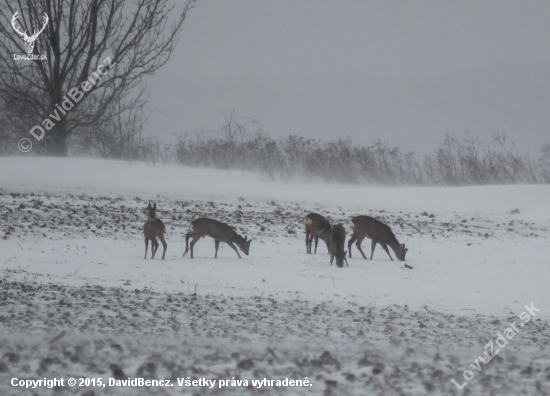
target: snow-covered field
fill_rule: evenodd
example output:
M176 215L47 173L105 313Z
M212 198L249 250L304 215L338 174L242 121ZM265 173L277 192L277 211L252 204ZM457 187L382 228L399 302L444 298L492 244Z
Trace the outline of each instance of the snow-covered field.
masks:
M0 158L0 394L87 394L313 394L338 395L389 394L543 394L550 392L550 353L544 348L550 341L550 293L547 282L550 277L550 186L538 185L466 187L460 188L376 187L264 181L256 174L114 161L79 159ZM306 255L303 217L310 212L322 213L334 223L343 222L349 234L351 217L365 213L390 224L400 242L408 244L407 263L391 261L379 246L372 261L363 260L354 246L349 268L332 268L323 242L315 255ZM197 217L212 217L235 226L239 233L254 238L248 255L239 260L233 250L223 243L215 261L213 239L201 239L195 247L195 260L183 255L189 223ZM173 388L77 387L26 390L9 386L12 378L33 379L79 377L172 379ZM159 216L167 226L167 255L164 259L144 260L143 225L149 200L157 203ZM541 311L517 333L491 362L472 369L487 344L505 330L531 303ZM176 379L249 380L249 387L180 387ZM250 380L307 378L311 387L253 387ZM460 392L451 380L464 384L463 370L471 370L474 376ZM370 240L363 243L364 252L370 252Z

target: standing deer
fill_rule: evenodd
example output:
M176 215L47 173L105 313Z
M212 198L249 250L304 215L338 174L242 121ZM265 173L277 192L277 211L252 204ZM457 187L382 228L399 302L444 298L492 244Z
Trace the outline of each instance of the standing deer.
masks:
M188 242L191 237L193 237L190 246L191 251L190 255L193 259L193 249L196 242L202 237L209 236L215 240L215 257L216 259L220 242L224 242L234 249L240 260L241 257L235 244L239 247L242 252L248 256L251 240L247 240L247 237L243 238L235 232L233 228L225 223L219 222L219 221L207 218L201 218L194 220L191 224L192 231L186 234L186 249L183 256L189 251L189 246Z
M321 238L326 243L329 254L330 254L330 246L329 235L331 230L331 226L327 219L321 215L314 213L309 213L304 219L305 228L306 234L306 248L307 254L311 254L311 247L313 239L315 239L315 249L314 253L316 253L317 248L318 244L318 239Z
M330 232L329 238L330 244L330 250L331 258L330 263L332 267L334 258L336 257L336 266L341 269L344 265L344 261L349 268L346 257L347 252L344 251L345 247L345 242L346 232L344 227L342 224L338 224L333 226Z
M406 253L408 250L405 246L405 244L400 244L389 226L371 217L362 215L353 218L351 225L353 232L351 239L348 242L349 257L352 258L351 250L351 246L354 241L357 241L356 245L365 260L367 258L361 248L361 243L366 236L372 240L371 247L371 254L370 259L372 259L376 244L379 243L389 256L392 261L394 261L387 247L389 245L394 252L398 260L404 261Z
M159 245L157 238L159 238L163 246L163 253L162 258L164 261L167 247L167 244L164 239L165 227L164 223L156 217L156 202L153 207L149 202L148 207L148 218L143 227L143 230L145 238L145 259L147 254L149 240L151 240L151 246L152 254L151 259L154 259L154 257Z

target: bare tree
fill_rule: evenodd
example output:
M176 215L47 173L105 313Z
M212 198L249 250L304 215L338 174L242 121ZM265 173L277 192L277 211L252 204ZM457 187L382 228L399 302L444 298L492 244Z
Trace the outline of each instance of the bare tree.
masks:
M19 132L27 127L29 122L36 116L32 111L32 109L20 106L16 103L11 103L0 100L0 155L20 153L17 142L21 139ZM35 154L40 152L40 150L34 150ZM27 135L32 138L28 133Z
M15 135L14 130L14 126L12 122L12 115L16 112L12 111L7 111L4 103L0 103L0 155L8 154L16 152L16 141L14 138Z
M44 145L44 151L50 155L67 156L70 136L77 131L96 125L106 125L111 120L117 120L121 113L140 111L148 100L143 83L143 77L154 73L167 62L175 46L187 13L196 0L185 0L179 13L171 18L174 7L169 4L169 0L136 0L130 3L123 0L9 0L0 7L0 14L4 20L0 24L0 98L7 103L31 110L35 113L28 127ZM18 60L14 54L26 52L32 60Z
M75 135L71 145L71 151L81 155L94 156L98 156L102 158L123 159L145 159L144 152L144 148L149 148L150 144L145 144L142 135L143 128L147 118L139 108L137 110L119 114L115 117L106 123L82 128Z

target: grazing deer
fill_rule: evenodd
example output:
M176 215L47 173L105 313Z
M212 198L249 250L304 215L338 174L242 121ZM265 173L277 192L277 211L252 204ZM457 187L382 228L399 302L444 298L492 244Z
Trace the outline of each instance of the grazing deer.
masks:
M155 258L154 257L159 245L157 238L159 238L163 246L163 253L162 258L164 261L167 247L167 244L164 239L165 227L164 223L156 217L156 208L157 210L156 202L153 207L149 202L148 207L148 218L143 227L143 230L145 238L145 259L147 254L149 240L151 240L152 252L151 260Z
M371 255L370 259L372 259L376 244L379 243L389 256L392 261L394 261L387 247L389 245L393 250L398 260L404 261L406 253L408 250L405 246L405 244L400 244L389 226L372 217L360 215L362 216L353 217L351 226L353 231L352 237L348 242L349 257L352 258L351 250L351 246L354 241L358 241L355 244L365 260L367 258L361 248L361 243L366 236L372 240L371 249Z
M309 213L304 219L305 228L306 234L306 248L307 254L311 254L311 247L313 239L315 239L315 249L314 253L316 253L317 248L318 244L318 239L321 238L326 243L329 254L330 254L330 246L329 235L331 230L331 226L327 219L321 215L314 213Z
M202 237L209 236L215 240L215 258L217 258L219 243L223 242L227 244L236 251L237 255L241 259L240 255L235 244L239 247L242 252L248 255L251 241L238 235L232 227L219 221L207 218L201 218L194 220L191 224L192 232L186 233L186 249L183 256L189 251L189 246L188 242L191 237L194 237L190 245L191 253L190 255L193 259L193 249L196 242Z
M336 266L341 269L344 265L344 261L349 268L346 257L345 244L346 232L344 227L342 224L338 224L333 226L330 232L329 238L330 244L330 250L331 258L330 263L332 267L334 258L336 257Z

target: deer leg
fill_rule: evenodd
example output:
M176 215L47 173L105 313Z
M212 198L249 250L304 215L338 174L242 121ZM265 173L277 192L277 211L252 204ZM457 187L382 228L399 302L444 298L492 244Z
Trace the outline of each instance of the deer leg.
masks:
M327 239L325 241L327 248L329 255L331 251L330 245L330 241L331 240Z
M193 258L194 258L193 251L194 253L194 246L196 242L201 238L193 236L193 238L190 244L190 252L191 250L190 257Z
M185 255L189 250L189 246L188 242L191 237L193 237L193 233L191 232L186 234L186 249L184 253L183 254L184 257Z
M371 242L371 255L370 259L372 260L374 251L377 243L377 241L373 239Z
M344 255L344 260L346 265L349 267L349 265L345 256Z
M160 245L158 239L155 239L156 244L155 251L155 255L156 253L157 252Z
M306 254L311 254L310 243L309 238L310 240L310 233L308 229L306 227Z
M217 255L220 241L216 239L215 240L215 257L217 260Z
M387 247L387 245L383 244L381 244L382 247L386 252L390 258L391 261L393 261L393 259Z
M149 240L146 236L145 238L145 255L144 259L146 259L146 257L148 249Z
M233 244L234 243L230 241L226 243L235 250L239 258L240 260L241 258L241 257L237 249L237 247Z
M152 249L151 247L152 253L151 259L154 259L155 254L158 243L156 239L157 238L152 238L151 241Z
M316 254L317 247L318 245L318 241L319 237L317 236L315 236L315 249L314 253Z
M368 259L367 258L363 251L361 247L361 244L364 238L364 237L357 239L356 246L362 255L364 259ZM372 260L372 257L371 258Z
M163 261L165 259L165 255L167 247L167 244L165 240L163 235L160 235L159 238L163 246L163 253L162 257Z
M334 257L334 253L332 252L329 254L331 255L330 266L334 265L333 264Z
M348 240L348 244L349 258L352 258L352 244L357 240L357 236L356 238L355 234L352 234L352 235L349 241Z
M313 234L310 233L309 240L309 254L312 254L312 246L314 237Z

